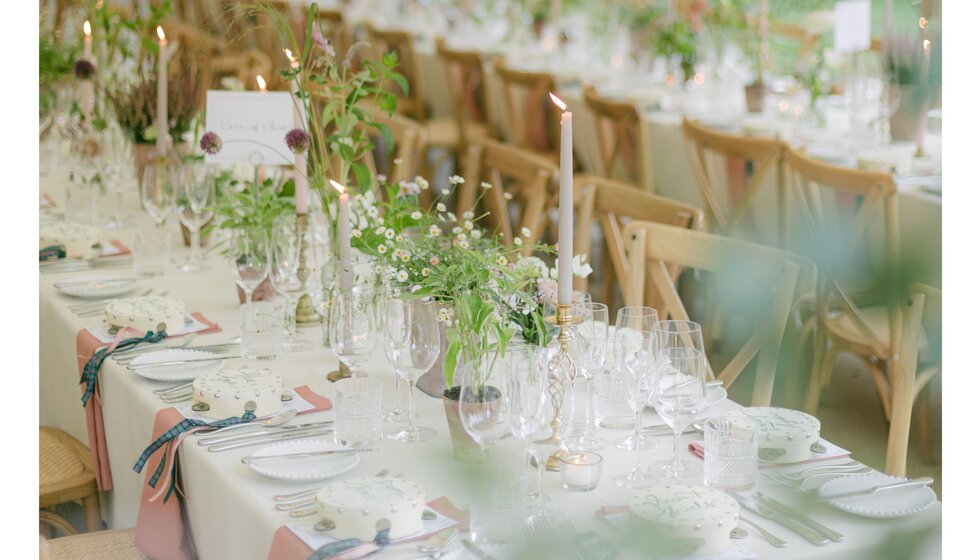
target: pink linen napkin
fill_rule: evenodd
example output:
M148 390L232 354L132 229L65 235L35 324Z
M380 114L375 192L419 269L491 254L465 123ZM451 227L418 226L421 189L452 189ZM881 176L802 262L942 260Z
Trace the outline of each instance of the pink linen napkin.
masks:
M188 560L193 557L192 544L184 527L184 520L182 512L182 501L179 490L177 499L164 500L155 498L161 487L166 487L167 482L163 480L158 482L158 488L150 487L148 483L159 463L147 464L145 470L145 484L142 491L135 530L137 546L142 553L150 557L172 560ZM183 420L184 416L175 408L171 407L157 411L154 423L152 438L154 440L175 425ZM316 408L300 414L329 410L333 406L329 399L316 393L306 385L293 389L296 393ZM173 445L168 453L162 453L160 461L176 460L177 445Z
M115 247L116 251L111 254L114 256L118 256L130 254L131 252L130 248L129 248L120 241L116 239L112 239L108 242Z
M315 552L293 532L286 526L282 526L275 532L268 556L268 560L306 560ZM431 501L427 505L433 510L457 522L457 528L462 532L469 530L469 513L455 507L446 496ZM415 538L399 541L400 544L425 540L431 535L421 535Z
M94 397L85 405L89 444L98 487L100 491L107 491L112 489L112 481L105 436L100 390L97 383ZM86 363L90 360L98 349L105 345L87 329L81 329L76 336L76 349L79 373L81 375ZM221 331L219 326L205 318L200 312L191 314L202 323L209 327L197 334L204 334Z

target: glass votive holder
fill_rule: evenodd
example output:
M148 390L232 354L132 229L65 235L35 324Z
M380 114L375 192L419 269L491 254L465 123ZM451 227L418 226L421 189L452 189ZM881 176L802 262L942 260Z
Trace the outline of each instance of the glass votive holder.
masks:
M713 418L704 422L704 481L706 486L727 490L746 490L754 487L758 466L758 438L755 426L736 418Z
M581 492L590 491L596 488L600 480L602 469L602 457L598 454L586 451L576 451L563 454L560 458L560 470L563 487L568 490Z

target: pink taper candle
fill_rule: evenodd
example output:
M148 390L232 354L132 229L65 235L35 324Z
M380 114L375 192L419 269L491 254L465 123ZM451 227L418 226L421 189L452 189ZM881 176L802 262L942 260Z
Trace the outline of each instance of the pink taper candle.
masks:
M308 213L309 201L309 189L306 175L307 169L307 162L305 153L294 154L294 170L295 200L296 210L298 214L304 214ZM294 128L305 130L300 108L301 101L298 95L298 78L291 81L291 90L294 100ZM298 60L296 60L289 49L284 49L284 52L290 61L292 69L298 69L300 65Z
M330 184L340 193L338 208L338 239L341 277L340 284L342 290L350 290L352 286L351 241L350 225L349 198L346 187L333 180L329 180Z
M572 113L567 110L567 105L551 92L551 100L562 110L561 121L559 207L558 279L558 304L572 304L572 276L574 215L573 214L573 177L572 138Z

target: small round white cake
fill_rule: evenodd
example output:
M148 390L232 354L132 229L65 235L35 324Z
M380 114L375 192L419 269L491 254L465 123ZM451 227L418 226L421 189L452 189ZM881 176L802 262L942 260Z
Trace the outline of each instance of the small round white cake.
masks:
M659 538L675 540L675 544L684 548L685 552L692 555L711 555L726 551L730 546L730 532L736 527L739 517L739 507L735 500L721 491L700 486L678 485L658 486L641 490L630 499L629 510L633 522L641 529L651 528Z
M811 458L812 454L810 447L820 439L820 423L818 419L801 411L772 407L748 407L729 413L728 417L745 418L753 422L756 427L761 458L778 463L791 463L803 461Z
M268 416L277 412L282 408L283 378L267 369L256 369L243 366L239 369L225 370L200 376L193 381L192 390L194 400L209 405L209 410L200 413L208 418L221 419L242 416L246 410L246 405L251 401L255 406L254 413L256 417Z
M369 542L375 538L381 521L386 520L389 525L389 538L394 540L416 533L423 528L422 514L426 505L424 490L418 483L402 479L371 477L339 481L322 488L317 495L317 507L321 518L332 521L336 526L329 534L336 539L356 538Z
M97 256L101 250L93 245L100 243L101 229L90 225L66 222L59 223L43 225L39 228L40 246L42 248L53 245L61 245L65 247L66 258L84 258L92 256Z
M169 335L175 335L184 329L186 312L183 302L170 297L150 296L138 296L111 301L105 306L105 315L106 323L109 329L130 327L141 332L165 330Z

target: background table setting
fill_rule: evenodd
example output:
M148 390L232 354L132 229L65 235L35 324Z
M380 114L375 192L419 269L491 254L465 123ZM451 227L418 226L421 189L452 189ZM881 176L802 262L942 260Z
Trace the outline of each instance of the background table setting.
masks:
M858 0L805 16L796 74L777 71L769 50L770 1L667 2L659 5L438 1L289 2L217 8L209 1L137 10L112 4L59 10L52 18L58 40L42 40L42 102L39 213L39 424L77 442L100 527L123 530L128 547L148 557L173 559L538 558L805 558L928 557L937 551L943 513L933 478L906 473L911 410L917 396L942 371L934 331L941 278L941 109L901 134L894 66L909 63L871 39L871 3ZM821 430L820 395L844 352L865 360L892 425L885 470L861 462ZM913 52L924 92L936 73L929 49L941 47L941 34L923 14ZM883 290L872 325L848 294L853 277ZM70 534L56 504L41 510L43 538ZM603 110L621 116L610 151ZM743 231L726 223L726 212L753 214ZM705 160L702 150L727 143L737 152ZM705 192L715 181L728 189L722 205ZM857 14L868 17L867 26L839 23ZM895 41L890 1L885 39ZM847 259L861 260L862 269L836 269ZM513 97L515 83L531 91L527 99Z

